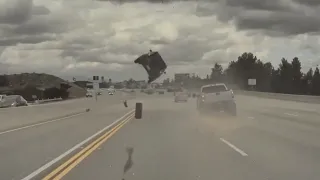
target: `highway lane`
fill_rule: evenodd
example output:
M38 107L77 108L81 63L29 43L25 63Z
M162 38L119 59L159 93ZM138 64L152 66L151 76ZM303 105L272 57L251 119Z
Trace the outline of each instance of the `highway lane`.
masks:
M131 109L132 109L134 104L130 103L128 108L124 107L121 101L122 97L128 97L127 95L123 96L119 92L119 96L104 97L100 96L98 102L90 103L91 111L75 116L50 123L32 127L28 127L25 129L17 129L16 131L0 133L0 179L21 179L39 167L55 158L75 145L84 139L90 136L99 130L115 121L118 118L122 116ZM59 113L58 109L54 109L55 113ZM46 106L46 108L53 107L51 106Z
M318 168L320 164L320 142L316 140L320 134L319 126L296 122L295 118L301 117L300 122L304 119L318 123L319 117L316 112L319 106L313 104L310 110L314 113L302 113L307 109L301 108L296 117L285 114L288 110L297 111L301 107L310 106L305 104L281 101L244 96L237 96L238 110L238 117L232 117L222 113L199 115L195 109L195 101L191 100L187 103L174 103L171 96L152 95L147 99L142 100L144 107L143 120L133 120L126 124L101 146L74 163L69 164L66 169L56 175L65 179L77 180L82 179L123 179L130 180L153 179L217 179L228 180L234 179L253 180L260 179L277 180L308 179L313 180L320 179L320 172ZM132 147L134 151L132 157L133 165L124 176L123 173L125 164L128 159L126 147ZM286 111L276 110L279 106L286 109ZM287 121L289 117L293 121Z
M122 99L130 99L133 97L125 93L119 91L114 94L116 95L110 96L104 91L103 95L98 97L97 103L94 98L83 98L70 100L38 105L34 106L22 107L12 108L0 109L0 132L11 129L17 128L28 125L44 121L46 121L70 115L85 112L86 108L95 109L115 104L120 103Z
M92 152L82 156L74 163L68 165L67 170L58 173L65 179L123 179L123 169L128 157L125 147L133 147L133 166L124 176L125 180L144 179L255 179L300 179L319 179L320 173L317 169L320 164L320 143L318 139L320 131L318 124L319 117L317 113L320 105L282 101L237 95L238 117L232 117L222 113L199 115L195 108L195 99L191 100L187 103L174 103L172 94L158 95L159 94L149 95L137 93L137 98L128 101L129 106L133 108L135 101L143 102L144 111L143 119L130 121L117 131L100 146L89 147ZM0 179L21 179L46 163L51 161L75 145L111 123L127 111L120 103L111 105L106 101L100 101L99 106L93 106L94 110L79 116L45 125L2 135L0 135L0 153L1 157L0 170ZM45 175L65 163L67 159L63 159L59 164L44 171L41 175ZM122 96L117 97L117 102L121 102ZM87 145L81 148L86 149Z

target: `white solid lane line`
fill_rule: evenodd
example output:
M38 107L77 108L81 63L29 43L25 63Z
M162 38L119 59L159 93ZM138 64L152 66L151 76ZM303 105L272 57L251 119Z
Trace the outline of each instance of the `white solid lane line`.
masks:
M18 128L13 129L1 132L0 131L0 135L1 135L13 132L18 131L25 129L26 129L38 126L49 123L53 123L54 122L59 121L70 118L76 116L78 116L86 112L81 112L76 114L75 114L60 118L47 121L34 124L25 126Z
M226 144L237 152L241 154L243 156L247 156L249 155L245 153L245 152L238 148L237 147L226 140L222 138L219 139Z
M284 113L284 114L289 116L293 116L297 117L299 115L290 113Z
M91 136L76 145L59 156L42 166L27 176L22 179L23 180L29 180L33 179L42 172L44 171L67 156L73 152L77 149L82 147L87 143L91 141L95 138L102 134L104 132L109 129L113 126L125 119L130 117L134 117L134 110L135 109L131 110L127 113L109 125L105 127Z

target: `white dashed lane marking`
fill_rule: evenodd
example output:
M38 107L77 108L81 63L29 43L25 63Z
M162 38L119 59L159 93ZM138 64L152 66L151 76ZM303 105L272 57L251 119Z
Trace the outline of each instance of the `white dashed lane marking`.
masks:
M248 154L247 154L242 150L238 148L234 145L226 140L222 138L220 138L221 141L226 144L234 150L239 153L243 156L248 156Z

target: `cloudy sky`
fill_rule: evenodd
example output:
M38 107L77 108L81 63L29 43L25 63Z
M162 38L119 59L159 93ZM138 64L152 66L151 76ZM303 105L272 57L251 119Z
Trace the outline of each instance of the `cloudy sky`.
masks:
M210 68L217 61L225 66L242 53L246 51L254 52L261 60L272 62L276 67L283 56L291 60L295 55L301 59L304 70L315 66L320 63L320 0L314 0L163 0L135 0L96 1L92 0L0 0L0 73L39 72L54 74L65 78L76 77L80 79L85 79L94 75L100 75L117 80L127 79L131 77L135 79L148 79L143 68L133 63L135 58L151 49L159 51L169 66L166 75L161 78L171 77L176 72L193 72L203 77L210 72Z

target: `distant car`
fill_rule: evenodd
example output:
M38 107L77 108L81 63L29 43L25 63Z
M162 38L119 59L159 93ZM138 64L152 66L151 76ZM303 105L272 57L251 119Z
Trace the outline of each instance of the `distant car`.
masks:
M114 92L113 91L109 91L108 94L110 95L114 95Z
M97 92L97 95L102 95L102 92Z
M154 93L154 90L152 89L147 89L145 92L150 95Z
M177 102L187 102L188 100L188 93L186 92L177 92L174 97L174 101Z
M86 94L86 97L93 97L93 92L92 91L88 91Z
M0 107L2 108L11 107L28 106L28 104L26 100L20 95L10 95L8 96L4 96L1 102L0 103Z
M108 89L108 93L111 92L114 94L115 93L115 89L111 87Z

